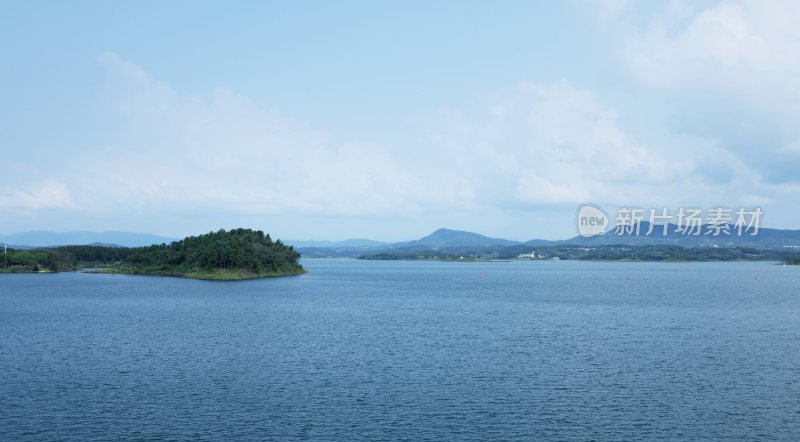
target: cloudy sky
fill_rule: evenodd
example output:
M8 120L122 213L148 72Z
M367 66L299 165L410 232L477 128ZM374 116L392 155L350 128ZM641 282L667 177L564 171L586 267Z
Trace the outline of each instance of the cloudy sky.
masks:
M0 17L0 234L32 230L124 230L178 236L237 226L260 228L287 239L338 239L360 237L394 241L419 237L441 226L515 239L574 237L574 218L580 203L591 202L612 211L619 207L762 207L763 226L800 229L800 2L634 2L629 1L567 2L188 2L7 2Z

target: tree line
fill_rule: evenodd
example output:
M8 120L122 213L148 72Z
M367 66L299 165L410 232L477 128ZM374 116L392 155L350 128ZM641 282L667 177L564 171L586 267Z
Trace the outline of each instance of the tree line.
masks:
M261 231L240 228L228 231L223 230L186 238L172 243L133 248L95 245L69 246L23 250L9 249L0 262L0 269L9 272L66 271L88 267L105 266L132 273L178 274L193 273L208 273L233 270L256 274L274 274L303 272L299 262L300 254L291 247L284 244L279 240L273 241L270 236Z

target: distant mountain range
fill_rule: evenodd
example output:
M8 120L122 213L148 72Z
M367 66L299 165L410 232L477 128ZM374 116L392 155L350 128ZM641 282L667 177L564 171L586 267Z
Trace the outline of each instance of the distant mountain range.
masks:
M653 232L647 234L650 228L649 222L641 222L637 229L619 234L614 230L592 237L577 236L569 239L553 241L537 239L524 242L489 237L475 233L442 228L418 240L393 243L383 243L372 245L363 242L357 247L350 246L345 241L326 246L320 242L308 247L296 243L296 247L305 257L355 257L374 254L414 255L434 252L454 255L467 254L489 256L510 256L516 253L528 253L536 248L573 246L580 247L599 247L616 245L629 246L669 245L690 248L711 248L744 247L775 250L800 250L800 230L785 230L761 228L756 236L752 236L746 232L739 236L734 225L727 226L728 234L723 233L718 236L706 234L709 226L700 226L700 235L683 234L676 225L666 225L666 236L663 232L664 226L654 226Z
M489 237L471 232L441 228L430 234L418 240L389 243L381 243L373 245L366 243L361 243L357 246L353 246L347 241L338 242L329 247L320 245L321 242L308 247L289 241L287 242L295 245L298 251L305 257L355 257L367 254L390 251L395 252L412 253L422 251L433 251L459 249L482 249L518 245L518 241ZM353 241L369 241L367 240L349 240Z
M102 232L82 231L54 232L50 231L28 231L14 234L0 235L0 242L19 248L26 248L71 245L87 245L96 244L108 246L112 245L128 247L137 247L165 243L169 244L177 239L142 233L111 231Z
M510 256L517 252L530 253L534 248L571 246L582 247L670 245L691 248L715 248L747 247L768 250L792 250L800 252L800 230L785 230L761 228L755 237L746 232L741 236L737 235L735 226L727 226L728 233L717 236L705 234L709 226L701 226L701 235L689 235L682 233L676 225L669 224L664 235L664 226L655 226L649 236L650 224L641 221L637 229L620 235L614 230L592 237L577 236L569 239L555 241L536 239L524 242L486 236L471 232L441 228L428 235L417 240L389 243L367 239L352 239L341 241L302 241L284 240L286 244L294 246L304 257L355 257L373 254L424 254L432 252L456 255L465 254L488 256ZM40 231L31 231L8 235L0 235L0 241L17 248L46 247L50 246L95 244L133 247L172 242L176 239L144 233L110 231L106 232L77 231L63 232Z

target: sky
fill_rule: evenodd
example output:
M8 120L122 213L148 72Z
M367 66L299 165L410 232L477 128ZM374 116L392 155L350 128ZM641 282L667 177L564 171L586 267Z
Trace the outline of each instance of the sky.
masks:
M178 237L224 228L253 227L279 238L333 240L360 238L395 241L419 238L442 226L516 240L568 238L576 234L575 216L580 205L590 202L611 212L620 207L667 208L762 208L764 227L800 229L800 1L673 2L605 0L564 2L532 1L151 2L2 2L0 34L0 234L32 230L122 230Z

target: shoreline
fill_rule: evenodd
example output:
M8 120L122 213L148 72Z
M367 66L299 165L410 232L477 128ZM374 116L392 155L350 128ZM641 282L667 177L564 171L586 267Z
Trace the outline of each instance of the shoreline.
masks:
M236 271L210 272L152 272L103 268L86 268L80 269L62 271L40 270L20 270L9 271L5 269L0 269L0 274L49 274L68 273L73 272L77 273L98 274L111 274L147 276L158 276L200 280L213 281L234 281L293 276L299 276L306 273L306 269L290 272L279 272L259 273Z
M227 271L195 272L155 272L131 270L115 268L106 268L94 270L80 270L84 273L105 274L138 275L141 276L158 276L213 281L234 281L293 276L299 276L306 273L306 270L302 268L291 272L274 272L256 273L252 272L235 270Z

